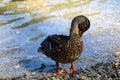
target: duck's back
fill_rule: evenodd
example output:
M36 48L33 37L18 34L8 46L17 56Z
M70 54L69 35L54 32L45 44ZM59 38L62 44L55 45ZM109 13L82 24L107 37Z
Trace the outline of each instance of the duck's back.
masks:
M38 49L44 54L57 62L64 63L68 63L73 61L77 59L80 55L82 51L83 45L82 41L80 41L80 39L76 41L77 43L72 42L71 43L70 38L69 36L61 35L52 35L48 36L41 44L41 47Z
M60 52L61 49L68 46L64 45L68 42L69 38L69 36L59 35L52 35L48 36L41 44L41 47L39 48L41 52L42 52L48 56L49 58L52 54L53 52L54 56L56 52Z

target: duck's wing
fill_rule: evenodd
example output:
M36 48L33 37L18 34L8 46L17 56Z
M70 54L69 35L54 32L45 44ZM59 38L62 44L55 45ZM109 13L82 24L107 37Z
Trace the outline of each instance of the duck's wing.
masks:
M38 49L43 52L48 52L53 51L51 52L58 50L62 47L65 46L65 45L68 41L69 40L69 36L61 35L52 35L48 36L41 44L41 47Z

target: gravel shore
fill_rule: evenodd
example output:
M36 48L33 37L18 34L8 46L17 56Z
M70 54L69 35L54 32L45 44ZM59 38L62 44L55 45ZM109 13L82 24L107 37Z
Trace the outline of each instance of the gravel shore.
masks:
M84 68L86 69L80 68L79 71L76 73L69 73L69 71L68 70L64 70L66 71L65 75L62 76L58 75L55 73L51 71L52 72L41 72L43 73L39 72L34 72L34 71L30 73L26 73L24 76L10 79L4 79L7 80L120 80L120 57L116 56L118 57L114 57L114 60L110 62L104 63L105 62L98 63L89 67L90 68Z

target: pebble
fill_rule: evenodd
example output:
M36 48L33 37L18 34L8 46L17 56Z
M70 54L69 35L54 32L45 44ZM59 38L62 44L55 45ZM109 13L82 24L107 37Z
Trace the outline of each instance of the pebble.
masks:
M36 72L32 72L32 75L36 75Z
M116 52L114 55L115 57L119 57L120 56L120 52Z
M112 64L114 67L118 67L120 63L118 62L112 62Z
M19 69L20 67L21 66L17 65L13 67L16 69Z
M52 80L56 80L56 78L54 77L52 77Z
M13 80L107 80L111 79L114 80L120 78L120 62L119 58L116 58L111 62L102 63L104 62L100 63L98 63L94 65L90 66L92 67L86 68L84 69L80 68L80 71L76 73L71 73L67 72L69 73L66 72L64 76L60 76L55 74L56 73L50 72L46 72L40 73L42 72L38 73L40 72L36 73L34 70L34 72L30 72L26 73L26 76L24 76L18 79L19 78Z
M39 74L38 79L42 79L43 77L44 76L40 75Z
M46 78L46 80L52 80L50 78Z
M82 79L83 80L87 80L87 77L86 76L82 76L81 80Z
M24 78L22 78L22 80L27 80Z
M29 78L31 75L31 73L26 73L26 78Z

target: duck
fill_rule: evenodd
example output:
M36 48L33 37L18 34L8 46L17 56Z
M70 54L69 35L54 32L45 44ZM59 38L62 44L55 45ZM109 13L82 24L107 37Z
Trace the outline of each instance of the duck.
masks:
M42 53L56 62L56 71L58 75L62 75L64 74L64 70L63 72L59 67L60 62L62 64L66 64L70 63L71 64L70 71L72 73L76 72L79 70L75 69L74 65L74 61L76 61L80 56L83 50L83 40L82 42L81 38L84 32L88 30L90 27L90 23L89 19L85 16L84 15L80 15L78 16L77 16L73 19L71 23L70 33L67 37L67 35L56 35L58 34L49 35L46 39L42 41L40 45L42 45L38 48L38 52L42 52Z

